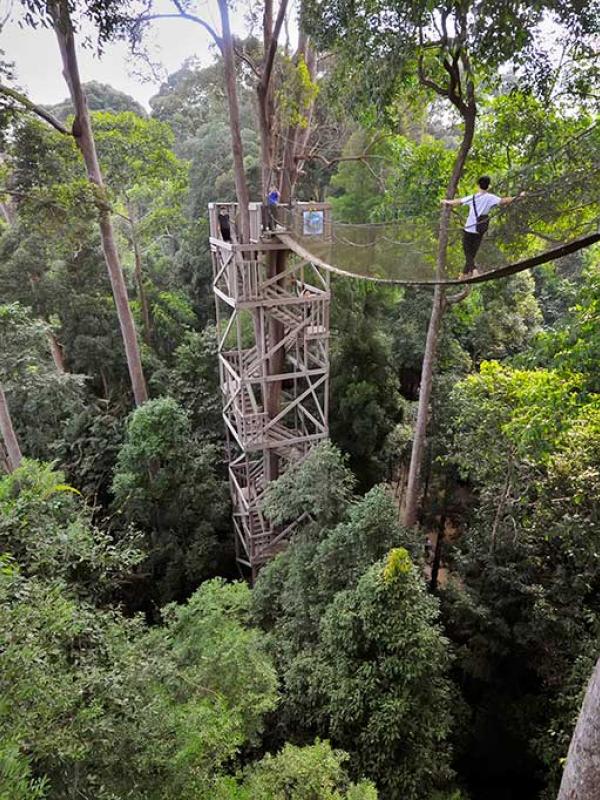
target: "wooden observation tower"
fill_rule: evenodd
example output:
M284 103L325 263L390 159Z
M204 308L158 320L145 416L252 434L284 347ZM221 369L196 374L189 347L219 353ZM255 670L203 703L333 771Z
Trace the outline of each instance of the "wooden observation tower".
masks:
M227 452L238 565L252 570L252 575L286 544L299 519L284 527L272 526L261 511L266 484L306 457L313 446L328 436L329 332L330 280L328 271L292 253L278 237L278 233L326 238L331 236L330 208L325 204L298 203L288 207L278 206L272 220L260 203L250 204L250 243L239 243L236 231L237 204L209 204L210 236L217 325L220 381L223 403L223 417L227 434ZM230 231L221 223L228 214Z

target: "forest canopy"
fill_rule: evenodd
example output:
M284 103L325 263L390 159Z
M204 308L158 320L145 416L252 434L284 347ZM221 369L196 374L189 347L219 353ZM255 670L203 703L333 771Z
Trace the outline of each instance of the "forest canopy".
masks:
M51 31L63 69L65 100L36 104L21 85L22 62L0 57L0 797L12 800L358 800L592 800L600 795L600 773L580 755L600 745L600 538L600 244L506 277L448 288L443 281L492 265L492 252L514 263L600 230L598 3L264 1L257 4L174 2L24 0L11 4L10 19L36 36ZM389 285L336 275L327 278L321 317L311 317L320 272L277 242L284 224L269 207L259 242L251 241L250 206L275 192L274 208L324 208L348 239L336 241L339 259L356 229L367 239L408 230L429 254L436 287ZM153 69L152 32L167 25L186 25L211 42L210 60L188 59L162 81L147 105L109 83L86 80L81 48L107 59L124 42L139 73ZM297 292L277 319L248 302L237 319L214 312L219 258L265 271L272 292ZM275 426L293 393L307 397L298 415L304 436L256 449L239 447L234 424ZM267 556L244 571L239 549L258 475L261 481L254 521L276 541ZM495 196L476 262L470 263L464 230L473 196ZM265 384L255 394L228 396L235 368L256 383L255 363ZM313 381L302 395L302 357L329 388L322 406ZM421 268L404 241L389 236L387 253ZM253 482L241 487L230 464L241 455ZM225 347L231 333L240 344L239 364ZM323 416L323 436L305 432ZM213 202L231 215L220 223Z

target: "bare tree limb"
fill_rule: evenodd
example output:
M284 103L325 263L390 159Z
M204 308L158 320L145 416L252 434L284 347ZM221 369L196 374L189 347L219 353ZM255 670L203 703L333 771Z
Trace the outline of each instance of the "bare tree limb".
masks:
M373 155L366 153L355 156L337 157L330 159L319 153L305 153L295 155L295 162L315 161L319 161L329 168L341 162L360 162L365 166L377 183L381 188L382 184L381 178L372 168L368 161L371 158L379 158L379 156Z
M420 53L418 60L418 74L420 83L436 92L439 95L446 98L449 98L449 94L447 90L442 87L434 81L426 76L423 64L423 55Z
M186 11L178 0L172 0L177 12L167 12L146 14L138 18L137 23L139 24L156 20L165 19L184 19L196 23L205 29L210 35L221 51L223 47L223 42L222 38L210 24L200 17Z
M24 106L25 110L32 112L48 123L62 134L70 136L75 134L70 131L55 117L49 112L42 107L34 103L23 94L0 83L0 94L10 98L15 101Z
M449 305L457 304L467 298L471 292L472 286L466 286L463 290L451 296L446 296L446 303Z
M260 71L257 65L254 61L245 51L245 50L238 45L234 43L234 49L235 55L247 65L258 79L260 80L262 76Z

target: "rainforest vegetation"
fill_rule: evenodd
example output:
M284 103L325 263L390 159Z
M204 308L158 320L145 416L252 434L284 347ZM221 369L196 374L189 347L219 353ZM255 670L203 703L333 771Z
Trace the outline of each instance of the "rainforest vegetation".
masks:
M528 194L520 207L493 218L490 231L509 263L599 228L598 3L577 1L404 3L387 0L210 3L176 2L21 0L9 10L25 26L54 29L65 72L65 102L36 106L19 84L19 64L0 56L0 796L6 800L552 800L558 796L571 738L600 650L600 253L597 245L509 277L457 290L390 286L341 277L332 278L330 437L268 488L263 510L275 525L302 519L290 543L250 581L236 567L218 368L207 207L212 201L262 201L275 180L284 201L328 201L340 223L383 222L401 217L429 229L438 250L437 275L446 276L446 232L453 212L439 201L471 194L479 175L488 174L498 195ZM151 60L145 44L154 25L189 25L214 42L212 63L186 62L163 83L147 108L115 87L87 80L76 59L83 45L100 54L124 40L142 72ZM580 764L580 794L567 794L567 772L559 797L599 798L600 776ZM232 36L230 20L244 18L246 35Z

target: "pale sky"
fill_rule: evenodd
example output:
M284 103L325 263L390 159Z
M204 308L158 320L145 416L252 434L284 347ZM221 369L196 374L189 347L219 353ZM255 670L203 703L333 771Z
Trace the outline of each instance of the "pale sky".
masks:
M17 21L22 9L20 0L0 0L0 20L4 18L12 8L12 15L0 33L0 50L4 51L6 59L15 63L17 82L33 101L42 104L53 104L66 98L68 93L62 75L58 46L53 32L43 29L20 28ZM125 42L107 46L101 60L88 50L78 48L82 80L87 81L94 80L108 84L132 96L147 108L149 98L156 94L161 80L143 80L135 71L149 71L138 64L133 64ZM153 57L165 67L165 75L178 69L187 57L196 57L204 64L210 63L212 56L209 48L212 42L209 35L197 24L179 20L161 20L152 23ZM219 30L217 0L207 0L197 8L205 8L206 17ZM245 27L243 16L232 14L232 27L234 33L243 34ZM172 6L167 0L161 1L162 10L171 10Z

